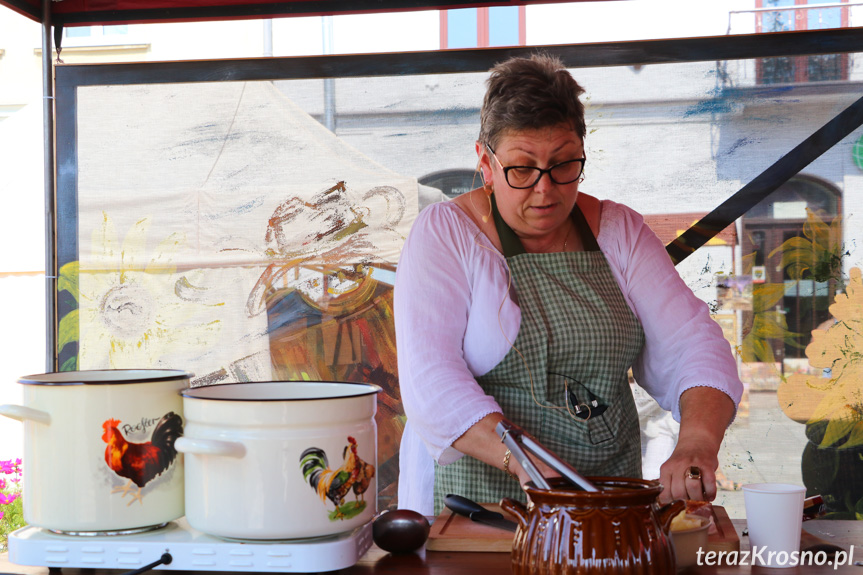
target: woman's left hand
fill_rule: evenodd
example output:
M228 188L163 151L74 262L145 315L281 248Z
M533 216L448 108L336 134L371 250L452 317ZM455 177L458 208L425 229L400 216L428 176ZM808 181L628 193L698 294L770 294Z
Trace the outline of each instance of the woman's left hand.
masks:
M709 443L705 444L692 436L685 437L681 434L678 444L671 456L660 468L660 481L664 487L659 499L664 502L674 499L704 500L711 501L715 498L717 491L716 486L715 471L718 467L717 450Z
M711 501L715 498L717 490L715 473L718 466L718 453L725 431L735 412L734 403L727 394L714 388L706 387L693 387L684 392L680 399L681 423L678 442L671 456L660 468L660 478L663 488L659 498L662 503L676 499L703 500Z

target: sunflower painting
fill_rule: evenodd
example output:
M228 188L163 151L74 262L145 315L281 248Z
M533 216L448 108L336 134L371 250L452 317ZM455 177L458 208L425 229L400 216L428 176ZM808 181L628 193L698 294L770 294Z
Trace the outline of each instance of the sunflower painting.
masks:
M860 268L852 268L845 294L838 294L829 309L836 321L825 330L814 330L812 341L805 350L811 366L823 370L821 375L801 374L792 375L779 385L778 398L784 413L793 420L809 424L825 422L827 426L819 446L826 447L849 448L863 445L863 355L859 350L863 349L863 285Z
M64 315L60 323L60 349L77 339L78 344L77 365L64 365L66 369L106 369L176 367L171 360L179 352L189 353L191 348L206 349L219 337L220 323L217 313L220 303L204 302L199 289L195 287L196 276L194 272L178 273L172 258L183 242L183 236L175 234L161 240L151 252L146 251L150 219L144 218L137 221L121 241L111 218L103 212L101 225L92 235L90 264L84 269L78 261L68 264L61 269L60 287L73 296L79 308Z
M803 479L810 495L823 494L833 517L863 519L863 355L860 351L863 347L863 281L860 268L852 268L845 293L837 295L829 309L835 320L828 328L812 331L813 338L806 350L810 365L821 370L820 374L795 374L780 383L777 394L780 407L789 418L806 425L806 432L809 442L804 449L802 460Z

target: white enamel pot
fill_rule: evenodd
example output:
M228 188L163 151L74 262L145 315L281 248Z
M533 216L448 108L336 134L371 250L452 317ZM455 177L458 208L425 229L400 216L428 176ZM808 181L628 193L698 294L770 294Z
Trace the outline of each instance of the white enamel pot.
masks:
M17 381L23 385L23 405L0 405L0 414L24 422L23 512L26 523L53 531L76 534L123 533L153 529L184 515L184 478L182 460L172 445L183 432L182 401L178 391L188 387L192 374L183 370L99 370L62 372L25 376Z
M177 450L186 454L186 519L193 528L208 534L231 539L276 540L325 536L350 531L372 520L376 512L377 494L377 437L375 421L377 386L368 384L296 381L226 384L188 389L182 392L186 425L184 436L176 442Z

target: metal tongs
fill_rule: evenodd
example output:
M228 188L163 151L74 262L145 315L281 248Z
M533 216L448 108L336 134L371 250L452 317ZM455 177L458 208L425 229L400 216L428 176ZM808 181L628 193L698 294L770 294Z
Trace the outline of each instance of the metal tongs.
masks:
M560 458L547 449L520 427L506 420L502 420L497 424L495 429L502 441L525 470L537 487L548 490L552 489L549 483L526 454L525 449L537 456L541 461L556 471L573 485L585 491L592 492L601 491L597 487Z

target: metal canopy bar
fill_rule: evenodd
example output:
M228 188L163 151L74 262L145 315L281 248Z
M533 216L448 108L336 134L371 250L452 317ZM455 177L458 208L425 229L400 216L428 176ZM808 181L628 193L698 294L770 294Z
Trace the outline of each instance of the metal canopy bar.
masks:
M38 22L42 21L42 12L38 3L34 4L25 0L0 0L0 5L5 5L14 11Z
M498 6L506 6L568 2L574 0L512 1L479 2L475 0L381 0L371 1L345 0L299 0L283 2L257 2L226 5L189 5L173 7L147 8L120 8L109 10L81 10L65 13L61 12L53 14L55 22L70 26L115 23L178 22L214 20L259 19L279 17L375 13Z
M45 18L42 23L42 63L43 97L43 147L44 205L45 244L46 342L46 371L51 372L57 370L56 338L57 334L56 307L56 296L57 274L55 253L56 241L55 202L54 139L54 106L52 28L50 8L50 0L42 0L42 7Z

